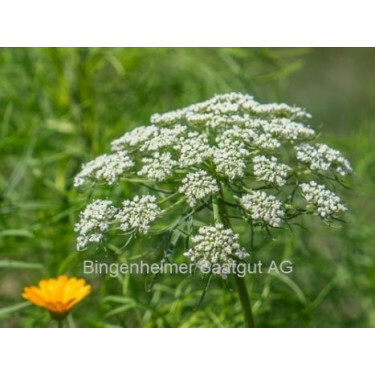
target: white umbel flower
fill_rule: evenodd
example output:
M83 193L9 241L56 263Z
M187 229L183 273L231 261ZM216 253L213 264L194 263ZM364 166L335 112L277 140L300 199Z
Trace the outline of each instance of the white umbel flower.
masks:
M161 128L145 141L140 148L140 151L157 151L169 146L171 146L177 143L180 143L180 136L186 132L186 126L177 125L172 128Z
M304 143L295 147L297 152L296 156L298 160L302 162L307 164L311 170L318 170L327 171L332 170L338 173L343 176L352 173L352 168L348 160L342 156L340 152L331 148L324 144L318 144L312 145Z
M305 110L282 103L262 104L256 102L252 96L239 93L230 93L214 96L213 98L203 102L191 105L182 109L161 114L156 114L151 117L151 123L161 126L169 126L181 123L187 123L195 125L200 122L204 122L214 128L220 124L225 126L225 121L219 121L226 117L237 116L239 113L248 116L266 118L270 119L275 118L282 118L303 119L312 117Z
M182 180L182 184L179 189L179 192L186 195L188 204L193 208L197 203L197 201L205 198L211 195L219 192L219 188L216 180L205 171L200 170L195 172L190 173Z
M111 201L98 199L87 205L84 211L80 213L80 219L75 225L74 232L78 232L77 243L77 249L80 250L87 246L89 243L98 242L103 238L104 234L109 228L111 221L118 210L113 205Z
M225 138L223 137L214 151L214 155L213 160L216 167L216 171L226 176L231 180L237 177L243 177L246 166L245 159L250 153L246 148L243 142L229 138Z
M277 149L281 145L280 141L273 136L273 134L264 132L260 125L262 123L268 123L263 120L260 122L250 122L246 121L248 128L242 128L236 125L235 125L230 129L225 130L222 135L217 138L217 142L220 143L224 140L227 142L239 140L252 149L267 150L271 151Z
M115 151L127 150L127 149L135 147L142 144L150 139L158 132L159 128L153 124L149 126L140 126L126 133L121 137L115 140L111 144L111 149Z
M260 182L261 181L268 182L275 185L280 186L285 185L288 174L291 170L291 168L285 164L279 163L276 157L268 158L264 155L260 155L253 158L253 166L254 174Z
M262 150L272 151L280 147L281 145L280 141L274 137L271 133L259 133L253 142L254 146Z
M221 275L225 274L225 269L237 264L238 260L242 260L249 256L245 249L242 249L238 241L239 235L234 233L231 229L225 229L222 223L218 223L214 226L209 226L199 227L198 235L192 236L192 241L195 246L183 254L188 257L198 268L205 272L210 269L215 273L216 266L219 265L224 266L217 269Z
M180 109L173 111L168 112L161 114L155 114L151 116L151 123L160 126L171 126L175 124L182 123L185 118L187 113L188 113L188 108L183 108L185 109Z
M112 154L106 154L102 155L87 163L83 165L81 170L76 176L74 180L74 186L76 187L80 186L84 184L89 180L101 180L106 181L108 185L112 185L123 173L129 169L134 166L134 162L131 160L126 151L122 151Z
M182 125L176 125L171 128L160 128L154 125L144 126L138 127L129 132L125 133L122 137L116 140L111 143L111 148L116 151L123 150L131 150L138 146L140 151L149 151L154 152L173 145L180 142L180 136L186 132L187 127Z
M315 208L316 208L317 212L323 219L334 214L342 212L348 210L341 202L341 200L336 194L329 190L323 185L318 184L314 180L309 183L305 183L300 185L303 195L306 201Z
M142 196L136 196L131 200L126 200L122 202L122 209L114 216L120 223L120 229L126 232L132 230L144 234L148 233L151 223L156 220L156 219L161 212L161 210L156 203L156 197L151 195L146 195Z
M184 168L201 164L204 161L212 156L212 149L209 144L206 136L197 132L189 132L186 137L181 138L179 143L174 146L174 149L178 151L180 155L178 160L178 164L180 168Z
M273 119L270 121L262 121L262 128L265 133L269 133L278 138L286 140L294 141L298 140L309 139L315 136L315 131L303 124L295 122L288 118L279 118L277 119Z
M257 115L261 116L270 117L284 117L296 119L308 119L312 116L304 110L298 107L288 105L284 103L271 103L269 104L258 104L252 108L252 112Z
M279 227L285 215L282 202L275 197L276 196L269 195L262 191L255 190L249 194L242 196L240 200L241 205L254 221L263 221L268 224L274 227Z
M132 183L139 181L143 189L154 191L159 200L166 219L160 226L160 231L179 230L188 231L191 227L185 220L196 222L195 215L199 212L215 219L227 205L234 217L258 226L263 230L268 230L268 226L280 227L284 219L287 222L305 213L317 212L322 218L335 219L331 215L345 210L338 197L321 186L303 183L308 175L318 175L322 179L334 180L352 172L349 162L337 151L323 144L315 143L316 132L306 123L311 116L304 109L282 103L260 104L252 96L240 93L228 93L173 111L151 116L150 124L133 129L111 143L112 154L100 156L85 165L74 181L75 187L91 180L104 182L94 185L106 194L121 177ZM132 200L126 200L117 216L117 224L131 237L135 232L147 233L149 226L161 213L155 198L137 196ZM199 267L209 264L227 251L212 253L209 246L206 254L197 239L196 247L189 250L190 257L199 259ZM94 231L80 237L81 245L102 240L102 232ZM203 228L199 236L206 234L219 239L219 227L230 237L226 229L216 226ZM307 202L307 209L301 209L297 200L292 199L300 188ZM211 210L204 204L221 197L221 187L225 196L220 205ZM112 190L115 197L122 193L121 185ZM236 257L228 256L228 264Z
M173 168L177 165L177 162L173 160L169 152L161 153L157 152L152 155L152 157L144 158L143 157L142 161L144 165L137 175L143 176L147 176L147 178L162 181L171 176L173 172Z

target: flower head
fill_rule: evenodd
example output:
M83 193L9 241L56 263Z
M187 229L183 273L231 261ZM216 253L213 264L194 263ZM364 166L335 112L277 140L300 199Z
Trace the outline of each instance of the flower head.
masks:
M78 279L74 277L69 278L65 275L62 275L57 278L53 278L45 280L41 280L37 286L33 286L25 287L21 296L34 304L42 307L48 310L51 314L53 316L57 318L63 318L72 308L75 305L87 296L91 290L91 286L86 284L85 279Z
M144 165L138 173L141 176L145 176L150 179L154 179L160 181L162 181L173 174L173 169L177 163L171 158L171 154L168 152L163 153L155 152L152 157L148 157L141 159Z
M271 134L275 137L284 140L294 141L313 138L315 135L315 131L309 127L301 123L296 122L288 118L277 118L270 121L263 121L261 126L264 132Z
M110 200L103 200L97 199L88 205L83 212L80 213L80 219L78 223L76 223L74 230L79 233L77 240L77 249L79 250L87 246L88 243L96 242L97 244L103 238L104 234L109 228L111 221L117 211Z
M209 196L218 192L219 188L217 182L213 177L209 176L207 172L202 170L198 170L198 171L190 173L182 180L182 184L179 189L179 192L185 194L187 198L188 203L191 207L195 206L198 200L203 199Z
M253 161L254 165L254 174L258 180L281 186L285 185L288 173L293 169L287 165L278 162L277 158L273 157L269 158L263 155L258 156L254 157Z
M237 177L243 177L246 166L246 158L250 153L246 148L244 143L238 140L232 140L229 138L221 138L218 143L218 145L215 149L213 156L213 161L216 167L216 171L226 176L231 180L235 179Z
M263 221L268 224L275 227L279 227L283 218L285 214L283 208L282 202L272 195L268 195L262 191L258 191L254 190L252 193L242 196L240 200L241 205L254 221Z
M161 211L156 203L156 197L151 195L140 196L136 196L131 200L126 200L122 202L122 209L114 216L120 223L120 227L123 231L127 231L132 230L145 234L149 231L150 225L157 217Z
M112 154L106 154L102 155L91 161L83 165L81 170L74 180L74 186L79 186L84 184L89 180L101 180L105 181L111 186L123 173L129 169L134 166L134 162L131 160L126 151L122 151Z
M304 143L295 147L297 153L296 155L298 160L302 162L307 164L311 170L331 171L331 170L336 172L343 176L352 173L352 169L348 160L344 158L340 152L331 148L324 144L319 144L311 145Z
M153 137L158 131L158 127L154 125L148 126L140 126L126 133L121 137L115 140L111 144L111 149L115 151L122 151L131 148L137 147L139 145L143 145L147 141Z
M99 188L106 189L106 196L114 195L114 201L123 201L119 209L108 200L98 200L90 203L82 213L76 227L79 249L86 247L89 243L100 243L105 233L112 224L128 235L149 233L151 224L161 218L158 233L174 237L167 243L175 243L182 234L194 244L185 254L202 269L208 264L239 261L247 253L239 247L236 226L241 221L269 231L269 227L279 227L303 214L315 212L323 219L337 219L336 215L346 210L337 195L314 182L312 178L339 180L353 171L350 164L340 152L316 141L316 133L308 123L311 115L301 108L281 103L260 104L250 95L238 93L227 93L174 111L152 115L149 125L142 125L126 133L111 143L112 154L103 155L84 165L75 180L76 187L88 181L100 181ZM130 197L123 197L124 192L130 191L124 185L128 179L132 183L140 182L139 189ZM220 224L211 224L223 221L223 216L234 223L233 229L225 228ZM198 225L198 235L190 237Z
M204 271L211 269L213 272L218 271L220 274L229 272L231 267L250 255L238 244L239 235L235 233L229 228L224 228L223 224L218 223L213 226L208 226L200 227L197 235L192 237L192 241L195 246L184 253L198 268ZM218 265L222 267L214 267Z
M341 199L334 193L328 190L325 186L318 184L314 181L309 182L311 183L300 185L304 197L308 203L317 209L317 213L323 218L348 210L341 202Z
M213 151L209 144L208 140L206 135L195 132L189 132L184 138L180 138L179 142L174 145L174 149L179 152L178 164L180 168L184 168L199 165L204 161L212 156Z

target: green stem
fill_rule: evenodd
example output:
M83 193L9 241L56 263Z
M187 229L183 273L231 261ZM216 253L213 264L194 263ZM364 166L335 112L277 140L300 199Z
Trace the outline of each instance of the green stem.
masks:
M244 277L240 277L236 274L235 276L236 282L238 289L240 300L244 316L246 324L246 327L251 328L255 328L255 324L251 306L250 300L245 281Z
M241 277L236 274L235 277L242 309L244 315L246 327L251 328L255 328L255 324L253 315L251 305L249 294L247 288L244 277ZM220 199L218 203L218 213L220 216L222 222L227 228L231 228L230 218L229 217L226 206L224 202L224 198L221 185L220 187ZM215 204L214 206L214 214L215 212Z
M219 222L222 221L220 216L219 209L218 201L216 197L213 197L212 204L214 220L215 222Z
M185 197L182 198L164 210L163 209L163 214L164 214L174 209L178 206L182 204L185 200Z
M64 320L62 319L58 319L57 322L58 328L64 328Z
M179 192L174 192L176 193L173 193L169 195L163 199L157 202L160 205L177 196L178 194L179 196Z

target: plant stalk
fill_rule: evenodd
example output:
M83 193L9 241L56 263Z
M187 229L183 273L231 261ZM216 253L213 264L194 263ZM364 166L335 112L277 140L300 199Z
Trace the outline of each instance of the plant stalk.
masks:
M255 324L251 306L249 295L244 278L245 277L239 277L236 273L235 277L241 304L245 320L246 326L248 328L255 328Z
M236 274L235 277L242 309L244 316L245 320L245 324L247 328L255 328L255 324L251 306L250 298L245 281L245 277L241 277ZM221 185L220 187L220 198L221 198L218 202L218 213L222 222L227 228L231 228L230 218L229 218L226 206L224 202L224 198Z

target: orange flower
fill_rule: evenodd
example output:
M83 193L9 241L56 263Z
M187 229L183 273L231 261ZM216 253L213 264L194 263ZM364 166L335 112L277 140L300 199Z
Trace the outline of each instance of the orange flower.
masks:
M72 307L86 297L91 292L91 286L86 284L85 279L78 279L74 277L69 278L65 275L62 275L57 278L53 278L46 280L41 280L38 287L35 286L25 287L23 292L22 297L30 301L36 305L40 306L48 310L54 318L62 318L70 311Z

